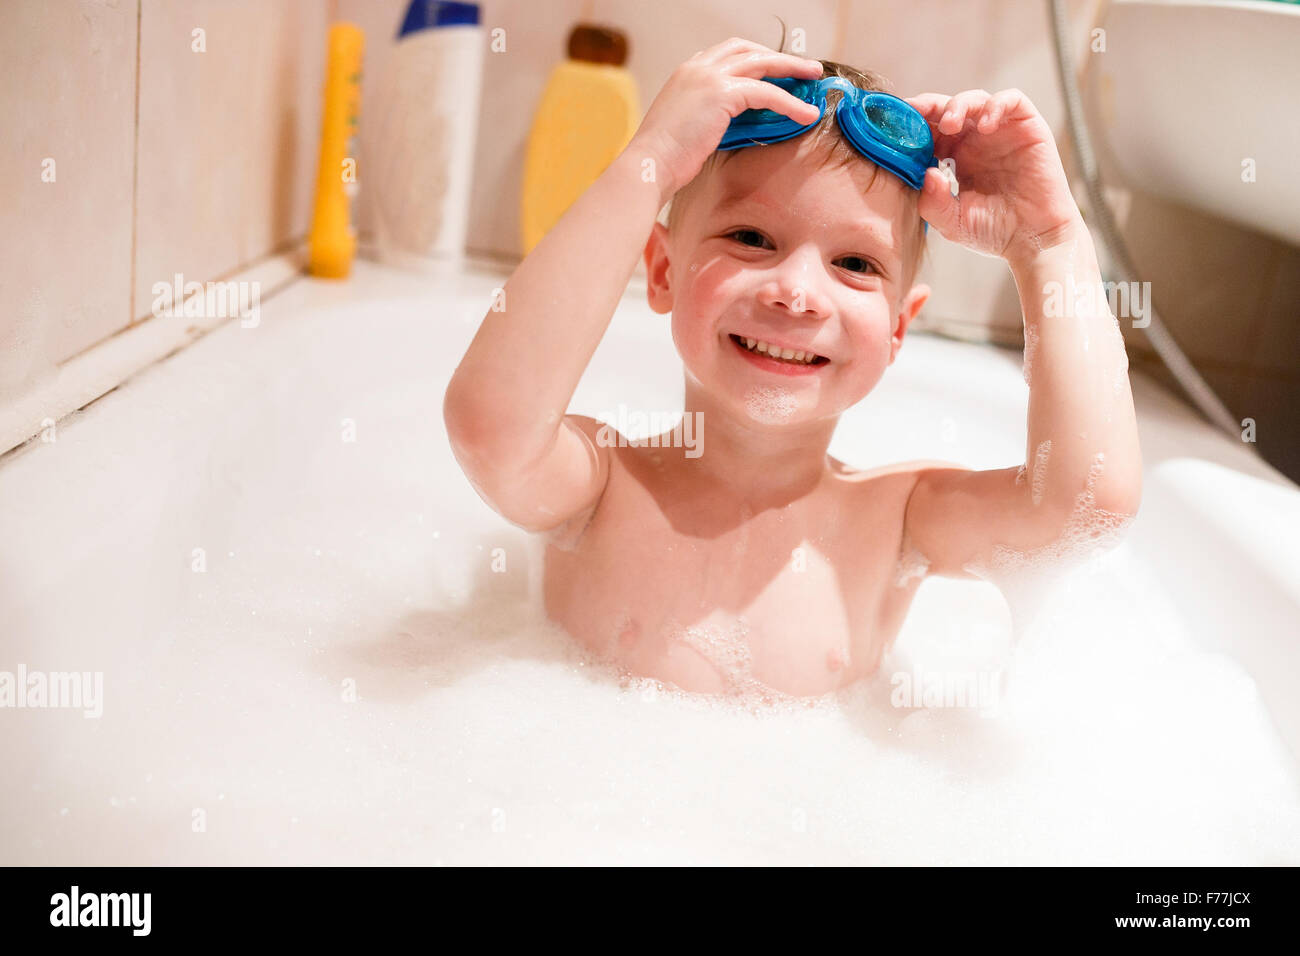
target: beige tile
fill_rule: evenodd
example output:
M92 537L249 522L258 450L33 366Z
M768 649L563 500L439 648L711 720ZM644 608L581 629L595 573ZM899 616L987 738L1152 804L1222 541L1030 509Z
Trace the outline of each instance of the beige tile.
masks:
M152 302L151 285L180 272L189 280L205 281L230 272L307 233L314 185L326 43L327 6L310 0L198 0L184 5L155 0L143 0L141 27L139 179L134 315L147 316ZM205 52L193 50L195 29L205 30Z
M954 93L969 89L997 90L1014 87L1023 90L1058 134L1063 127L1064 107L1057 80L1046 6L1036 0L985 0L956 3L951 0L856 0L846 3L848 13L838 48L845 63L882 72L895 83L895 92L906 97L921 92ZM1086 36L1092 5L1084 0L1069 0L1066 11L1079 44ZM1076 58L1082 54L1082 44L1076 50Z
M250 71L239 87L249 97L244 108L259 107L263 112L248 128L245 173L246 190L240 202L246 217L241 221L239 265L244 265L293 240L305 236L310 227L318 160L328 29L327 8L318 0L266 0L252 4L252 16L244 20L243 29L257 55L250 60Z
M826 57L834 42L837 3L832 0L782 0L758 5L740 0L716 0L706 3L677 0L652 4L630 0L592 0L592 17L624 31L629 39L629 66L641 89L646 110L674 69L697 52L736 36L777 49L783 32L779 16L787 26L786 50L791 52L797 36L802 38L807 50L799 55Z
M4 128L5 149L0 150L0 177L7 186L0 207L0 227L8 243L0 263L0 396L19 392L59 363L127 325L130 318L130 261L136 31L136 3L46 2L39 0L8 0L0 6L0 55L7 76L0 91L0 122ZM43 162L53 160L54 182L42 182Z
M1240 406L1236 410L1238 419L1250 417L1255 419L1258 450L1268 461L1295 481L1300 483L1300 416L1295 413L1300 404L1300 382L1254 376L1247 383Z
M1269 286L1267 302L1264 308L1260 334L1252 364L1257 368L1286 374L1300 379L1300 249L1278 243L1275 275Z
M1193 362L1199 360L1236 365L1250 362L1255 357L1277 242L1261 235L1135 190L1124 237L1143 280L1151 282L1151 294L1170 333ZM1126 338L1145 339L1145 334L1124 322Z
M988 340L1007 345L1023 345L1023 319L1018 292L1012 274L1003 260L980 255L944 238L932 229L927 241L927 249L917 280L931 286L931 294L918 318L917 329L936 329L961 337L979 341Z

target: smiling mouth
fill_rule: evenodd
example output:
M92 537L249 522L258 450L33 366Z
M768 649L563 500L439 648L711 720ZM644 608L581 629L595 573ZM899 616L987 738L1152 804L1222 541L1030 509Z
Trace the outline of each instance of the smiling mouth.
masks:
M794 366L815 366L829 363L829 359L811 352L779 348L761 340L730 334L730 339L739 347L749 352L777 361Z

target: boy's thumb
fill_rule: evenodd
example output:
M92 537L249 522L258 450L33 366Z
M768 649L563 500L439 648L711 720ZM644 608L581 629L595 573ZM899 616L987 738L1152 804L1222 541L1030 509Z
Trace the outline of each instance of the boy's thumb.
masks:
M948 180L939 169L932 167L926 171L918 206L918 211L923 219L939 230L947 239L955 233L960 216L960 199L951 196Z

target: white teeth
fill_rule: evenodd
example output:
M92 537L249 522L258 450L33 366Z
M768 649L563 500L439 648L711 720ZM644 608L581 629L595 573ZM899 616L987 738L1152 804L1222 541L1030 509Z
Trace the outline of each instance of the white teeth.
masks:
M816 352L786 349L770 345L760 340L738 336L749 350L775 358L807 364L813 364L817 358Z

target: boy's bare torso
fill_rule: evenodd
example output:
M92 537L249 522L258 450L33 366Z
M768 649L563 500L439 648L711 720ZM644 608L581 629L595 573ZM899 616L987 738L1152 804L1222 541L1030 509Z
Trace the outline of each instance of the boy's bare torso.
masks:
M906 465L856 473L828 456L821 478L786 501L754 501L742 487L725 487L697 475L679 449L631 446L609 449L609 477L598 506L548 535L543 589L547 614L587 648L638 675L652 677L696 692L730 692L764 686L797 696L826 693L872 673L895 636L924 574L922 566L899 565L904 510L916 473Z

